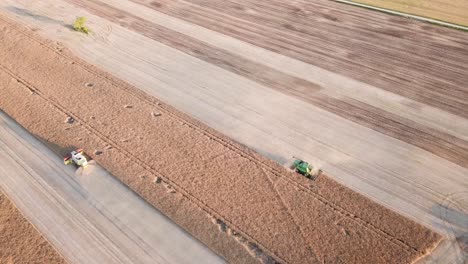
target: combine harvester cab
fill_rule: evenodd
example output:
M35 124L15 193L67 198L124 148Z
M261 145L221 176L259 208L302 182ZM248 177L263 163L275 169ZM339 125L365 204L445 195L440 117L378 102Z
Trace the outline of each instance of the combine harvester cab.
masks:
M88 162L86 157L84 156L83 151L82 149L78 149L76 150L71 152L70 155L64 158L64 164L67 165L72 164L72 163L78 166L85 167L88 165Z

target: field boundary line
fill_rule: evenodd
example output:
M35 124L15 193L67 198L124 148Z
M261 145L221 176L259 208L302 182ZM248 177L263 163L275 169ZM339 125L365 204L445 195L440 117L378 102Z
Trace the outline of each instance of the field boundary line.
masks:
M441 26L460 30L467 31L468 31L468 26L465 26L432 18L416 15L403 12L385 8L375 6L356 2L349 0L333 0L336 2L355 6L369 9L386 13L403 17L409 18L428 23L435 24Z

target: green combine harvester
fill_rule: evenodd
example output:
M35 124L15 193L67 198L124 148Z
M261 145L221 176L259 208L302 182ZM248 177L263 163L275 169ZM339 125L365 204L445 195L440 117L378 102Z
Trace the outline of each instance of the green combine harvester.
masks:
M301 174L310 179L312 179L314 180L320 175L321 171L320 169L316 175L312 174L313 166L306 162L300 159L295 159L295 160L291 168L300 174Z

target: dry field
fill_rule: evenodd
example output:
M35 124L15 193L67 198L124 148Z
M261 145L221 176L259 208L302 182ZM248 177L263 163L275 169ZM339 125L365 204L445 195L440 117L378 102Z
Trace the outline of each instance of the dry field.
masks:
M432 0L427 0L423 1L417 0L351 0L351 2L355 2L386 9L397 11L404 13L430 18L455 24L459 25L468 26L468 1L464 0L452 0L448 1Z
M42 236L23 216L13 204L8 199L1 191L0 193L0 263L10 264L23 263L49 263L51 264L66 263L62 257L57 252Z
M326 0L290 1L249 1L182 0L168 1L125 0L51 0L47 1L5 0L0 3L0 10L49 39L59 42L50 44L53 49L63 50L62 46L68 46L74 54L124 80L149 95L160 99L229 137L286 166L292 155L301 157L318 165L334 180L442 234L446 240L422 263L464 263L466 256L468 201L468 92L466 84L468 80L468 35L463 32ZM87 16L93 33L88 36L71 31L69 26L76 16ZM182 212L181 206L178 213L193 216L183 221L206 221L206 213L195 210ZM244 250L242 246L237 250L223 251L231 260ZM165 184L154 192L165 198ZM229 247L224 243L217 243L219 252ZM229 231L215 219L216 224L224 231ZM202 230L188 230L194 234ZM76 94L66 94L72 99Z
M0 18L0 73L1 87L0 108L35 135L65 149L71 146L82 146L91 156L132 189L230 262L246 263L239 258L244 249L260 262L307 263L409 263L432 251L442 238L439 234L388 209L341 185L324 174L314 183L291 172L169 106L72 55L67 49L40 38L32 31L15 24L4 16ZM64 122L72 116L75 122ZM217 233L227 233L220 238ZM220 229L213 232L213 226Z

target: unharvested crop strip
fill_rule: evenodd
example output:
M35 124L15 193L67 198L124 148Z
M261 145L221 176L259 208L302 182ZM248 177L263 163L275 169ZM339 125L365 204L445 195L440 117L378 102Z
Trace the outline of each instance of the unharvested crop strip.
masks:
M27 219L23 213L4 192L4 190L0 189L0 209L2 213L0 220L2 228L2 235L0 239L1 243L0 260L3 263L29 263L33 262L40 263L52 263L56 264L61 263L67 263L66 259L40 231Z
M299 222L294 215L290 212L290 208L288 208L288 207L278 191L274 183L270 178L265 172L262 168L262 172L264 172L264 176L266 177L268 182L270 183L271 188L275 191L276 195L289 216L290 216L294 224L295 224L304 240L307 241L306 236L304 233L303 228L301 228L301 225L297 222ZM314 254L318 260L319 258L318 253L317 255L312 247L310 247L309 250ZM324 262L324 260L320 258L320 262Z

